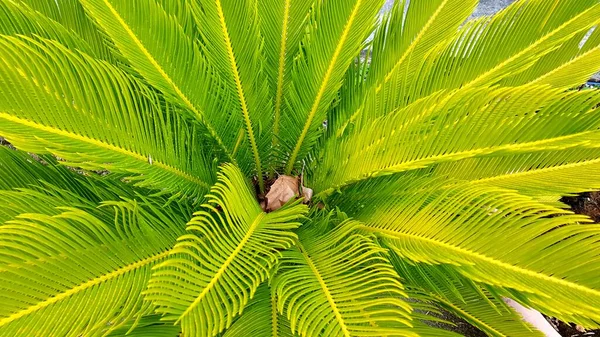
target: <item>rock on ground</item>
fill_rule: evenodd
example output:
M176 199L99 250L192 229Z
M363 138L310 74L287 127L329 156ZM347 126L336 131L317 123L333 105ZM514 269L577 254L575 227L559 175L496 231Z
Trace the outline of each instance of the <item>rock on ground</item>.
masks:
M516 0L481 0L478 6L473 14L473 17L477 17L487 15L491 15L497 12L506 7Z
M474 17L493 14L502 9L510 4L516 0L480 0L480 3L474 13ZM387 0L384 6L384 10L389 10L392 6L395 0Z

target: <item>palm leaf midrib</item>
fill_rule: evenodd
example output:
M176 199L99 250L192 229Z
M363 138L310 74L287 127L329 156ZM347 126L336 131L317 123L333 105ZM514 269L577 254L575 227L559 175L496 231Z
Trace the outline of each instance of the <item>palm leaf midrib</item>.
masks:
M518 274L522 274L542 280L558 284L600 298L600 291L590 288L574 282L553 276L549 276L545 274L507 263L479 253L472 251L468 249L427 237L415 234L400 232L367 225L362 225L359 229L369 232L375 233L393 239L397 239L408 238L414 240L422 241L433 245L442 247L489 263L505 269L513 271Z
M262 165L260 156L255 137L252 123L250 119L250 114L246 100L244 88L242 84L238 67L227 25L221 2L220 0L215 0L223 37L225 41L226 48L238 95L240 102L247 135L249 140L256 167L258 182L261 192L265 191L264 180L262 174Z
M287 175L291 174L295 164L296 159L301 149L305 138L308 133L321 102L321 100L325 93L325 91L329 82L340 54L348 37L350 30L361 6L363 0L357 0L355 4L339 39L335 50L323 79L318 90L310 111L308 113L304 126L300 135L296 142L296 144L289 157L285 171Z
M341 330L345 337L351 337L350 333L344 319L332 294L317 267L308 253L304 247L299 240L296 240L295 244L304 259L318 282L320 287L328 302L340 327Z
M242 239L236 247L222 264L215 274L197 297L180 316L177 321L178 322L192 311L203 300L206 295L221 279L221 278L227 269L234 261L238 255L240 253L259 227L266 214L261 211L255 218Z
M393 174L416 168L421 168L429 163L433 161L439 162L443 160L451 160L455 158L461 159L465 157L472 157L502 151L517 151L535 147L541 145L548 144L548 149L551 149L559 144L563 147L568 146L564 143L560 144L562 141L574 139L576 141L568 145L572 147L588 143L585 139L578 140L578 138L594 133L596 131L584 131L562 136L527 142L519 142L512 144L506 144L448 153L436 155L404 162L367 172L360 175L345 179L341 182L320 192L317 197L327 196L335 191L350 185L375 177Z
M102 148L122 154L135 159L146 164L150 162L150 157L110 144L98 140L50 126L41 124L24 119L2 112L0 112L0 118L16 123L47 132L83 142ZM175 167L161 162L157 160L153 159L152 164L157 166L162 169L181 177L189 181L208 189L210 185L194 176Z
M115 278L132 271L146 266L169 255L171 250L167 250L159 254L148 257L103 275L97 277L49 298L46 300L22 310L0 320L0 327L10 323L18 319L33 313L83 291L97 285Z
M232 163L237 163L235 158L227 147L226 147L221 138L209 121L205 118L203 113L199 111L167 73L147 49L137 36L108 0L102 0L116 20L123 28L143 54L165 80L173 89L188 109L190 109L200 120L225 154Z
M288 28L290 4L291 0L285 0L284 5L284 9L282 29L282 34L279 57L276 92L274 112L273 129L273 135L272 142L275 147L278 143L279 139L280 122L281 106L283 95L284 74L287 48Z

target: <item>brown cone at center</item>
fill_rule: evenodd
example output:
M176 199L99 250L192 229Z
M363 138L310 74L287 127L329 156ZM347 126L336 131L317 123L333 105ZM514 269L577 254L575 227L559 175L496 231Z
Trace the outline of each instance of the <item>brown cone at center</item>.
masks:
M268 212L274 211L280 208L289 201L303 196L305 203L309 202L312 197L313 193L312 189L301 186L299 177L294 177L282 175L277 178L277 179L272 185L265 197L265 202L263 205L264 210Z

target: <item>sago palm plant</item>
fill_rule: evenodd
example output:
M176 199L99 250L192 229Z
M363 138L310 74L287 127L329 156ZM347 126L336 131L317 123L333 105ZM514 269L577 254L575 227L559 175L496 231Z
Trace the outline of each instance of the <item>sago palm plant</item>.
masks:
M560 197L600 188L600 91L577 89L600 65L600 3L596 0L520 0L495 16L467 21L478 0L397 0L390 12L380 13L384 0L0 0L0 134L12 146L0 149L0 337L97 336L454 336L440 327L439 309L457 315L491 336L540 336L503 301L510 299L554 317L588 327L600 326L600 227L566 209Z

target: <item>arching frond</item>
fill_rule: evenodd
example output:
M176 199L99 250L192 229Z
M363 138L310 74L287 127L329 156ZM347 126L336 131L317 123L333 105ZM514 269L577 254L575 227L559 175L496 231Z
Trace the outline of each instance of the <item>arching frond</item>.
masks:
M63 207L60 214L48 215L31 213L22 215L0 226L0 287L5 290L0 294L0 334L4 336L96 336L103 335L136 316L151 312L151 308L143 300L141 293L146 287L152 266L164 259L178 235L183 231L185 218L170 210L164 212L155 206L127 201L106 203L104 215L98 217L74 208Z
M535 64L525 71L514 75L503 80L501 84L505 86L513 86L528 83L547 84L557 88L562 88L569 89L579 86L587 81L600 67L600 30L592 27L593 31L584 31L580 32L564 43L556 50L539 58Z
M384 2L380 0L350 0L346 1L322 1L315 7L313 15L315 21L309 36L305 39L305 50L299 57L293 71L293 85L284 96L288 105L288 112L282 119L282 129L286 131L282 138L282 144L289 150L285 171L289 175L295 167L298 160L303 160L306 155L315 143L321 131L321 126L325 119L327 110L336 96L338 90L345 73L353 59L359 54L363 46L363 42L373 30L376 14Z
M65 177L71 176L67 172L67 167L57 167L53 165L48 167L45 166L26 153L21 151L13 150L0 145L0 190L7 190L28 187L32 185L38 185L41 181L52 182L61 181ZM43 159L49 159L44 156Z
M253 298L257 288L266 278L279 259L280 251L290 247L297 235L291 231L301 225L298 221L306 213L306 206L295 202L272 213L263 213L243 174L234 166L227 164L220 170L218 182L213 186L202 211L197 212L188 225L188 233L181 236L166 261L156 266L145 297L158 307L157 312L164 314L166 320L173 320L181 324L184 336L213 336L231 325L235 317L241 314L249 300Z
M403 0L395 2L393 7L378 29L373 41L371 64L368 81L376 86L388 81L394 72L401 71L407 72L410 63L418 63L430 52L432 47L451 38L457 33L458 27L462 25L475 8L477 1L438 0L428 1L414 1Z
M50 40L35 41L30 39L5 36L0 39L0 58L2 65L0 72L1 99L0 106L0 133L19 149L36 153L51 153L64 159L66 164L87 169L106 169L116 172L127 173L139 185L197 196L206 191L213 179L214 174L207 153L211 152L210 143L199 134L201 128L182 119L171 105L165 104L149 89L130 76L110 65L70 51Z
M553 68L545 68L548 72L577 55L577 50L559 49L576 36L581 36L600 21L600 5L594 0L586 0L574 2L533 0L531 1L516 1L508 8L493 16L470 21L463 26L458 36L449 44L441 44L432 50L428 58L421 61L416 68L418 76L413 77L414 81L408 81L400 74L392 77L381 89L378 98L374 100L387 113L438 91L459 88L487 87L502 82L504 79L527 73L545 55L561 52L562 62L551 62ZM520 76L520 83L526 83L539 77L540 73L533 71L528 76ZM408 88L404 92L397 88ZM594 69L587 69L593 73ZM575 75L574 79L581 78Z
M273 145L278 146L280 134L281 115L287 113L285 109L284 93L292 82L291 73L294 58L298 55L301 40L304 35L310 8L315 2L308 0L266 0L258 2L261 33L264 37L265 71L269 78L270 88L270 95L273 99L274 108L273 119Z
M128 58L136 70L152 85L157 88L172 101L186 108L189 114L201 121L212 138L216 141L228 160L235 161L233 150L235 143L235 135L242 122L236 118L229 118L221 113L233 108L228 104L227 92L219 78L209 66L192 39L187 36L175 17L169 17L163 8L154 0L128 1L100 0L81 0L89 15L97 21L112 39L124 56Z
M600 122L600 115L592 112L597 108L599 91L565 92L544 87L525 86L516 88L478 89L466 91L453 97L437 95L421 100L391 114L373 121L363 128L357 128L353 134L343 138L329 138L326 143L314 174L317 179L312 183L316 190L326 195L343 186L376 176L387 175L450 161L508 153L561 149L590 143L598 138L597 128ZM561 113L567 109L569 113Z
M4 224L7 221L12 220L22 214L33 213L37 213L47 215L55 215L61 213L60 207L65 205L64 199L54 198L38 191L28 190L20 190L18 191L0 191L0 196L3 201L0 207L0 225Z
M260 34L259 25L259 6L257 1L247 0L201 0L190 4L203 38L201 44L211 65L215 67L221 75L235 100L237 105L232 114L241 121L245 130L245 138L243 133L236 134L240 145L236 145L236 149L242 149L241 154L246 153L251 154L260 191L264 192L265 188L263 180L263 165L269 163L271 154L272 102L269 98L268 76L264 66L262 51L263 45Z
M486 186L454 185L448 187L445 181L436 183L425 176L418 178L398 180L388 188L379 185L378 196L372 199L366 199L359 195L346 194L344 204L339 206L366 224L362 229L370 233L376 233L400 256L414 261L435 264L452 264L464 275L476 281L518 290L523 293L538 295L529 304L548 314L563 318L567 321L579 321L591 326L597 325L584 317L597 320L600 314L597 310L600 296L598 279L594 276L598 271L598 257L595 252L600 228L596 225L583 224L590 221L583 216L573 215L566 211L551 207L512 192Z
M483 331L490 336L505 337L541 337L545 335L521 320L522 318L500 299L487 292L485 288L473 282L455 271L448 265L433 266L425 264L413 264L409 261L396 257L392 261L407 288L409 295L413 292L422 293L433 303L461 318ZM419 294L414 297L424 298Z
M356 92L363 100L343 110L340 117L343 122L336 131L336 135L341 135L349 123L353 122L359 117L366 120L377 117L386 112L382 109L373 109L363 110L365 105L373 104L364 101L376 98L385 83L389 82L393 76L402 78L403 86L394 88L394 92L390 92L389 95L401 95L412 88L408 86L419 73L419 66L436 45L448 43L457 33L458 28L470 15L477 4L477 0L431 0L427 1L419 0L413 1L403 0L394 2L394 6L385 17L375 33L371 49L368 55L370 60L368 73L366 74L365 87L361 92Z
M91 173L81 173L59 164L55 158L49 155L38 157L38 161L29 154L16 150L11 150L5 147L0 147L0 190L31 189L50 196L58 196L64 199L66 193L97 204L101 202L110 200L117 201L121 198L134 198L136 193L149 194L143 189L134 190L131 186L120 181L120 176L113 175L101 176ZM72 198L70 202L76 200Z
M131 199L145 202L150 201L160 205L167 205L173 200L148 190L134 187L121 181L119 176L110 175L100 176L93 173L82 174L57 163L56 159L51 156L42 156L36 160L29 154L4 147L0 147L0 197L3 201L0 205L0 224L26 213L50 215L56 215L62 212L61 208L66 206L75 207L97 217L105 211L96 208L102 203L108 201L120 201L124 199ZM191 214L186 203L175 203L170 206L172 211L180 211L184 214ZM43 164L37 160L43 160ZM174 195L169 198L178 197Z
M273 286L276 291L279 311L285 314L291 323L292 331L297 332L302 336L417 336L410 328L410 305L402 300L405 294L397 275L383 254L383 250L367 237L353 232L358 223L352 221L348 221L339 225L338 229L324 235L319 235L316 229L302 231L299 242L291 249L284 252L282 262L274 279Z
M37 12L42 15L31 16L41 21L35 21L34 26L44 29L38 26L48 27L47 20L49 19L61 25L87 43L93 52L93 56L107 61L114 64L122 64L126 62L120 54L116 50L112 43L102 30L98 29L94 22L86 14L79 0L42 1L34 0L16 0L14 2ZM44 15L47 19L40 19Z
M482 186L494 186L518 191L521 194L533 197L538 200L557 200L564 196L573 195L593 189L600 188L600 163L598 159L600 155L600 150L595 143L561 150L545 150L533 151L515 154L504 154L481 158L474 158L437 165L431 169L433 175L442 178L467 180L472 184Z
M243 315L236 320L226 331L222 337L244 337L248 336L265 337L292 337L297 335L292 333L289 320L278 312L276 294L272 293L271 286L264 284L257 289L253 299L244 311Z
M512 153L499 153L487 156L470 158L436 164L430 167L408 171L396 174L388 181L385 177L368 179L340 190L345 198L349 194L361 193L367 198L362 200L366 201L371 197L376 197L379 188L396 182L421 176L431 176L433 181L443 179L447 180L449 185L466 182L473 185L498 187L516 191L520 194L532 197L537 200L558 207L567 207L558 201L562 196L570 196L593 189L600 188L600 179L597 159L600 154L600 150L594 141L586 142L579 145L569 146L565 149L534 149Z
M93 56L98 56L87 42L64 26L48 17L24 5L8 0L2 0L0 3L0 34L7 35L23 35L31 37L37 36L58 41L67 48L79 50Z
M0 146L0 197L2 201L0 205L0 225L22 214L33 213L48 215L55 215L61 213L60 207L67 205L74 207L83 205L96 207L98 203L87 203L86 200L100 201L84 186L85 177L72 173L65 166L46 165L42 164L26 153ZM79 198L64 198L55 196L59 189L51 189L58 185L66 189L75 192L79 195L84 196L83 200ZM51 161L52 157L43 157L43 158Z

